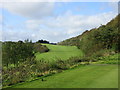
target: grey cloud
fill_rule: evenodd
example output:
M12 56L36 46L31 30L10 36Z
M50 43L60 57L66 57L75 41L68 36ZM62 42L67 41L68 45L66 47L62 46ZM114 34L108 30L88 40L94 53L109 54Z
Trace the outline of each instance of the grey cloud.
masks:
M14 14L30 18L32 18L36 19L41 18L47 16L51 16L53 13L54 3L52 2L28 2L30 3L26 2L15 2L11 3L5 3L3 8L7 9L8 11Z

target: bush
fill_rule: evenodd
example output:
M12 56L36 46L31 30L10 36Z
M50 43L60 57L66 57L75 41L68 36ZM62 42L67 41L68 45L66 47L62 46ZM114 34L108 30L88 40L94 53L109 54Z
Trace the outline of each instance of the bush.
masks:
M41 43L35 43L34 46L34 52L40 52L41 53L48 52L50 50L44 45L39 44Z

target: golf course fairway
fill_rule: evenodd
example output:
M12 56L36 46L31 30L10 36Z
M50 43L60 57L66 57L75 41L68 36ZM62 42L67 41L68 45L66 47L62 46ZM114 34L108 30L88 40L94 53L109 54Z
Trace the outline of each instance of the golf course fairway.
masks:
M45 45L50 49L50 51L45 53L37 53L36 56L37 60L44 60L52 62L52 61L61 60L66 60L72 57L79 57L83 56L83 55L82 51L75 46L64 46L58 45L44 44Z

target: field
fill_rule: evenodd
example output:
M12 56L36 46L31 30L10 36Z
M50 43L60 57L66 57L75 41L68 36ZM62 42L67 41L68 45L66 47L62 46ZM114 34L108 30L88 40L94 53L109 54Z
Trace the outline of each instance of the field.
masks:
M55 74L51 76L49 76L45 78L44 77L44 81L41 81L41 79L30 82L22 83L14 86L11 88L117 88L118 86L118 66L116 65L89 65L85 66L79 66L73 69L70 69L65 71L61 73Z
M41 60L42 58L42 60L53 61L61 59L62 60L66 60L70 58L71 57L79 57L83 56L82 50L81 52L76 46L63 46L57 45L43 44L46 45L50 50L50 51L46 53L41 53L43 54L37 53L36 56L37 60Z

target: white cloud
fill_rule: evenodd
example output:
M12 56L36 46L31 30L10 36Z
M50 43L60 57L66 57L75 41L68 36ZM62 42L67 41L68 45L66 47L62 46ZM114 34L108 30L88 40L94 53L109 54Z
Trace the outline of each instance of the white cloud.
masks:
M32 21L34 20L29 20L25 22L26 26L27 29L30 30L38 30L39 26L38 22L40 22L36 20Z
M113 10L111 11L115 11L113 12L118 13L119 8L120 9L118 5L118 2L110 2L108 3L109 5Z
M118 2L120 0L83 0L85 1L81 0L0 0L3 2Z
M105 24L116 16L116 14L112 12L108 12L110 13L105 13L94 15L89 16L77 15L71 15L73 14L68 15L68 13L66 16L66 14L63 16L59 16L56 18L54 17L50 20L49 20L42 22L43 24L49 28L58 30L60 27L60 29L64 29L64 32L68 33L67 32L69 33L67 34L72 34L76 32L81 31L88 29L89 29L100 26L101 24ZM36 24L40 23L41 25L41 22L39 22Z
M3 29L2 24L3 18L1 14L0 16L0 41L2 41L2 27Z
M3 19L2 15L0 15L0 25L2 23Z
M55 2L57 0L0 0L3 2Z
M36 19L41 18L47 16L51 16L53 12L54 4L53 2L28 2L30 3L24 2L14 2L12 3L6 3L4 4L4 8L8 10L10 12L14 14L15 14L26 17L31 18L35 18L33 19L38 18Z
M41 19L35 20L37 19L32 19L28 20L24 23L25 27L23 30L18 33L18 31L10 31L8 27L8 30L4 31L5 35L4 33L4 39L7 38L5 39L13 40L17 40L21 39L23 40L27 38L31 39L35 41L40 39L44 39L48 40L52 42L58 42L65 39L78 35L79 35L86 30L87 30L100 26L101 24L105 24L111 20L115 17L117 13L116 14L112 12L108 12L110 13L104 13L88 16L79 15L75 15L71 13L67 13L61 16L53 17L46 19Z

